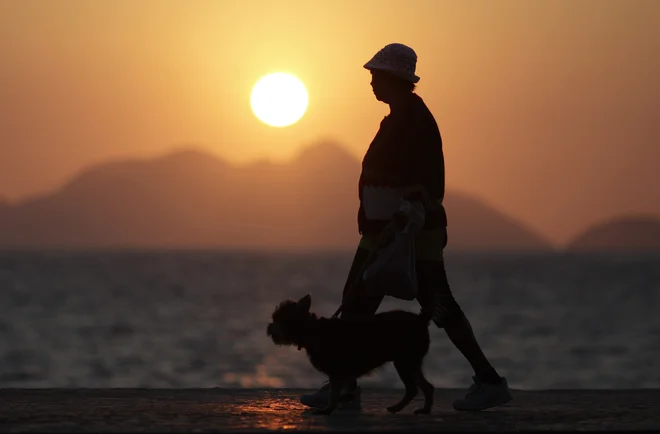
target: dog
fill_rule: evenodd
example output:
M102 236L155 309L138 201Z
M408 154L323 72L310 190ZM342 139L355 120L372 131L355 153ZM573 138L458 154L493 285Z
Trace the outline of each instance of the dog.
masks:
M320 318L310 311L312 297L308 294L297 301L287 300L279 304L272 315L272 322L267 325L267 334L276 345L291 345L305 350L311 363L316 369L329 377L330 387L330 402L324 409L316 410L315 414L330 414L338 407L341 391L348 382L368 374L381 367L391 361L405 386L405 394L401 402L386 408L391 413L399 412L407 406L421 388L425 399L423 408L415 410L414 414L430 414L434 398L434 386L423 376L422 363L430 347L429 325L432 315L423 311L419 314L398 310L385 312L359 319Z

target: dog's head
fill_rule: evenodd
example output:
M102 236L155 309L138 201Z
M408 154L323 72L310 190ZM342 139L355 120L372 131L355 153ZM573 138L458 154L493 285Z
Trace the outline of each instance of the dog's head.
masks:
M297 301L287 300L283 302L277 307L272 316L272 321L267 328L267 334L273 341L277 345L298 345L299 349L301 348L305 323L310 319L316 318L316 314L310 313L311 301L311 296L308 294Z

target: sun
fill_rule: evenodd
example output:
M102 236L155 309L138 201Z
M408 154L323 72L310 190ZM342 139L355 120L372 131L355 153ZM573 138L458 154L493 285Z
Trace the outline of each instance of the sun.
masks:
M303 83L297 78L290 74L277 72L267 75L261 78L254 86L251 95L251 106L255 116L263 122L274 127L286 127L296 122L302 117L306 110L308 105L308 93Z

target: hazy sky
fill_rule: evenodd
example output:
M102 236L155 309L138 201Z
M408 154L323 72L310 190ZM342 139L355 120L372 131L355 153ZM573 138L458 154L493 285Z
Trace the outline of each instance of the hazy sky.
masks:
M593 221L632 212L660 212L660 0L460 0L396 1L378 0L176 1L2 0L0 6L0 195L12 199L54 188L84 166L109 158L157 155L184 144L194 144L238 163L258 158L286 159L319 138L334 138L360 159L388 109L373 98L364 64L380 47L395 41L411 45L418 53L419 92L434 113L444 137L448 188L474 193L561 243ZM268 127L253 116L249 102L251 88L260 77L272 71L292 72L305 82L310 95L308 112L296 125L282 129Z

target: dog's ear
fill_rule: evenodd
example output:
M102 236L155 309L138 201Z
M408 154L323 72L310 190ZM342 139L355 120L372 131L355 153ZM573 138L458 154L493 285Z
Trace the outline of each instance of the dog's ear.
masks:
M311 307L311 296L312 295L308 294L303 297L297 302L298 306L304 311L309 312L309 311Z

